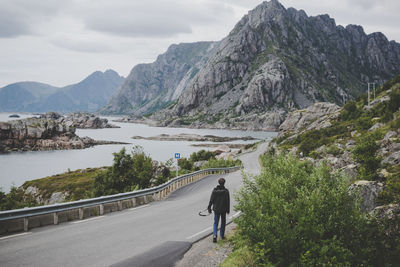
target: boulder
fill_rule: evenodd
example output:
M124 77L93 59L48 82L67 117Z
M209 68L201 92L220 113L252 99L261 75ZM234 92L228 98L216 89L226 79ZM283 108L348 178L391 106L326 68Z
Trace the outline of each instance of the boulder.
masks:
M360 201L361 209L366 212L370 212L371 211L376 207L377 207L376 202L378 195L384 188L384 184L376 181L370 181L360 180L350 185L349 189L348 190L350 194L356 194L356 196Z
M388 204L390 205L385 205L376 207L370 212L378 218L383 219L392 219L397 217L398 219L400 216L400 205L398 204Z
M226 152L222 153L216 156L216 159L222 159L226 160L231 159L232 161L233 157L234 159L235 153L231 152Z
M204 160L202 161L197 161L193 163L193 167L198 168L200 168L205 165L208 161Z
M222 146L218 146L213 152L218 155L222 153L227 153L231 151L232 150L228 147L230 146L224 145L220 145Z

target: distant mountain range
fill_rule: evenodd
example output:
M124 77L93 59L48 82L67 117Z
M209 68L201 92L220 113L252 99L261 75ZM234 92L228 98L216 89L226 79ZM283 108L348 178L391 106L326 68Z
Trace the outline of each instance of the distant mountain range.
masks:
M104 72L96 71L80 82L76 84L66 86L61 88L37 82L19 82L8 85L0 89L0 112L46 112L50 111L63 112L67 112L84 111L93 112L98 110L109 101L110 98L122 84L124 80L118 73L112 70L108 70Z
M136 66L118 91L102 111L106 113L133 114L144 114L154 112L153 118L164 121L166 125L196 125L201 120L223 127L231 128L269 114L256 122L265 128L279 126L287 111L298 108L304 108L317 101L327 101L340 104L366 91L368 82L382 83L400 73L400 44L394 41L390 41L381 33L366 34L361 26L351 25L344 27L338 25L328 15L308 16L303 10L287 9L275 0L260 4L241 19L227 37L220 41L173 45L153 63Z

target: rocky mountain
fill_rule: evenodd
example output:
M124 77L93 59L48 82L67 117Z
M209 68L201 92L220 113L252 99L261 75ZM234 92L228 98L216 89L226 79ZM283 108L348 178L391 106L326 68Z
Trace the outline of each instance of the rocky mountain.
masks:
M0 89L0 111L7 112L42 112L53 111L62 112L85 111L91 112L96 111L101 107L107 103L111 96L123 82L124 78L120 76L114 70L108 70L104 72L96 71L79 83L60 88L45 84L33 82L22 82L9 85Z
M140 64L134 67L129 75L123 84L105 107L100 111L105 114L144 114L159 110L170 104L178 98L191 80L203 66L212 53L215 43L211 42L198 42L196 43L185 43L171 45L165 53L158 56L157 60L150 64Z
M309 17L304 11L291 8L287 9L275 0L264 2L251 11L239 21L229 35L217 44L214 52L208 61L190 81L175 105L166 112L160 112L155 118L166 120L165 124L194 123L205 118L210 122L220 124L226 127L233 127L253 114L277 114L258 123L276 127L283 121L282 112L295 108L304 108L315 102L326 101L341 104L367 90L366 82L375 82L380 84L400 73L400 44L387 39L382 33L366 34L361 26L351 25L344 27L337 25L334 20L327 15Z

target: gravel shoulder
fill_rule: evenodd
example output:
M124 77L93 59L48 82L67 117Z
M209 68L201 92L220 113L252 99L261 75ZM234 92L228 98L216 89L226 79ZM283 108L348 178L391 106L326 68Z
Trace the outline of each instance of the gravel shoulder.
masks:
M232 252L232 248L230 242L220 240L216 243L212 243L212 234L206 237L193 244L191 248L187 251L182 259L173 266L176 267L185 267L189 266L194 267L212 267L217 266L223 262L228 255ZM229 236L233 234L236 227L234 223L232 223L226 226L226 235Z

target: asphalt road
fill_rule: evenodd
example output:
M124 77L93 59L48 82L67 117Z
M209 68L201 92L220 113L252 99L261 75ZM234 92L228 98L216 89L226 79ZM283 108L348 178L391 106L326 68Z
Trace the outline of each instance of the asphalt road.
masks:
M207 207L212 189L217 185L218 178L226 177L226 187L231 191L231 198L241 186L242 182L241 171L225 175L213 175L179 189L170 195L166 200L152 203L131 209L73 222L33 229L26 233L8 236L0 237L0 266L109 266L114 264L118 266L141 266L140 262L157 258L162 261L166 258L159 255L170 255L174 253L178 258L189 248L191 243L211 233L212 216L200 217L197 213ZM255 174L260 171L258 156L265 150L266 144L261 144L256 152L245 154L240 157L244 164L245 172ZM231 207L232 211L228 218L228 222L235 213ZM164 265L152 264L154 266L167 266L167 261Z

